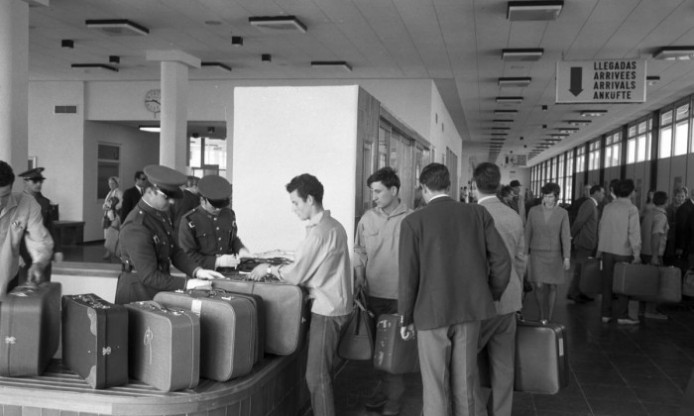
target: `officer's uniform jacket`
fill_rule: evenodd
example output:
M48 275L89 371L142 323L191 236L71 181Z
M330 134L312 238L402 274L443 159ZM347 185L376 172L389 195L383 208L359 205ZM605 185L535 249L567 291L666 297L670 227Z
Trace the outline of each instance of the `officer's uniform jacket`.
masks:
M135 208L130 212L121 228L120 239L124 269L119 278L116 294L116 303L123 304L135 301L150 300L160 291L172 291L185 288L186 278L170 276L171 263L188 276L192 276L197 268L195 262L188 257L175 241L172 221L168 213L159 211L146 204L144 200L140 200Z
M208 213L203 207L199 206L185 214L182 218L178 230L179 244L186 254L200 266L206 269L214 269L216 257L225 254L237 254L244 246L239 237L234 210L224 207L217 216Z

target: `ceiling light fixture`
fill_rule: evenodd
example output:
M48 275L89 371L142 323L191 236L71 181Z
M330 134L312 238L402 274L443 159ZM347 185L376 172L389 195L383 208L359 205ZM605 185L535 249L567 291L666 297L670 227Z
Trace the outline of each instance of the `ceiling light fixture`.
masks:
M161 129L161 127L159 126L150 126L140 125L139 128L140 132L141 131L152 133L160 133Z
M531 83L532 79L531 77L499 77L498 80L498 87L526 87Z
M653 55L653 59L666 60L689 60L694 59L694 46L673 46L671 47L663 47L657 50Z
M511 21L536 21L541 20L545 21L552 20L556 20L562 10L564 3L562 0L553 0L551 1L509 1L507 8L507 19Z
M561 127L555 129L559 131L559 133L568 134L572 134L578 131L580 129L576 127Z
M90 69L100 69L109 70L115 72L119 72L119 69L116 67L111 65L99 63L79 63L77 64L71 64L72 69L73 68Z
M649 86L653 86L660 82L660 76L648 76L646 77L647 85Z
M579 127L588 125L593 122L590 120L585 119L583 120L567 120L564 122L572 126Z
M512 48L508 49L502 49L502 60L507 61L537 61L543 56L544 52L544 48Z
M229 66L220 62L213 61L209 61L207 62L201 62L201 67L216 68L224 70L230 72L232 71L232 68Z
M352 67L345 61L312 61L310 65L314 68L330 68L343 69L350 72L352 71Z
M496 102L499 103L519 103L523 102L524 98L521 96L497 96L496 98Z
M493 113L500 115L508 115L518 113L518 110L514 109L498 109L493 111L495 112Z
M509 130L512 128L510 127L504 127L498 126L494 126L490 128L493 130Z
M493 119L492 122L497 123L512 123L515 121L512 119Z
M142 36L149 34L149 29L132 21L125 19L91 19L85 21L85 24L88 28L100 30L109 35L116 36L141 35Z
M491 132L491 135L494 136L508 136L508 133L506 132L493 132L495 131Z
M244 42L244 38L241 36L232 36L231 39L231 44L238 47L243 46Z
M579 112L582 117L599 117L607 113L607 110L583 110Z
M555 133L550 135L550 137L554 139L562 139L570 135L567 133Z
M266 32L285 31L294 30L299 31L302 33L306 33L308 27L300 21L296 16L290 15L285 16L271 16L249 17L249 23L261 30Z

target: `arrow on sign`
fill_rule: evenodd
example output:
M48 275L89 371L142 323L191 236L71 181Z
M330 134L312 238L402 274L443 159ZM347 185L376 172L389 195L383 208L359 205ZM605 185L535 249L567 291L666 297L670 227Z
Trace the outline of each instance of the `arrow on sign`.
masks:
M570 67L570 86L569 91L575 96L577 96L583 91L582 86L582 67Z

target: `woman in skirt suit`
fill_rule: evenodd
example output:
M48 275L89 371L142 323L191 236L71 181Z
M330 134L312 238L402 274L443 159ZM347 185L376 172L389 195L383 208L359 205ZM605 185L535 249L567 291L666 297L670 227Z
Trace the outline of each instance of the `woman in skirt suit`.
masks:
M529 253L529 281L533 283L539 308L541 321L551 321L556 301L557 286L565 281L564 272L569 269L571 248L570 228L568 212L564 209L558 206L558 197L560 193L560 187L555 183L548 183L541 188L542 198L542 203L531 208L529 212L525 230L526 241Z

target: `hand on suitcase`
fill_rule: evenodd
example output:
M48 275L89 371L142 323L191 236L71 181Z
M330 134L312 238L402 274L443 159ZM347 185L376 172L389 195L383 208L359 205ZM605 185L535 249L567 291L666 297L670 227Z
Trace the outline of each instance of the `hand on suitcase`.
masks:
M196 279L191 279L186 282L186 290L197 289L207 290L211 290L212 289L211 282L208 280Z
M37 284L42 282L43 278L43 270L44 266L37 263L33 263L30 267L27 273L27 282Z
M409 325L401 327L400 331L402 339L406 341L415 337L416 335L415 329L413 324L409 324Z
M215 268L225 267L226 268L236 268L239 263L239 258L235 255L230 254L226 254L220 256L216 258L215 263Z

